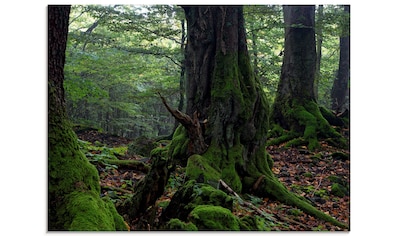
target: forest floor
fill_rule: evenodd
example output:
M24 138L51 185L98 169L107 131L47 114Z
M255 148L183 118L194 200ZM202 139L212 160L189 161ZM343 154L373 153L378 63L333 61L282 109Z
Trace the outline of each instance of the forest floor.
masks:
M350 169L349 150L338 149L330 146L325 143L321 143L320 151L312 152L308 151L306 147L288 148L282 146L269 146L267 150L274 161L273 172L288 189L304 197L320 210L342 222L349 225L350 213L350 199L349 195ZM274 231L342 231L342 229L322 220L316 219L300 210L268 198L261 199L247 194L241 198L251 203L268 215L272 216L273 222L270 228ZM133 194L135 183L145 177L145 173L113 165L96 165L99 172L102 191L102 196L107 195L117 205ZM151 161L147 157L127 154L127 146L132 140L102 133L92 130L77 132L80 140L87 141L94 145L103 147L103 149L86 151L89 159L102 152L118 149L120 154L114 151L118 159L129 160L139 160L147 163ZM177 189L184 181L184 168L178 167L171 177L164 193L159 199L156 204L158 216L162 214L162 207L166 206ZM255 210L236 204L233 213L239 217L246 215L259 214ZM138 228L137 221L129 222L130 230L157 230L149 225L147 229Z

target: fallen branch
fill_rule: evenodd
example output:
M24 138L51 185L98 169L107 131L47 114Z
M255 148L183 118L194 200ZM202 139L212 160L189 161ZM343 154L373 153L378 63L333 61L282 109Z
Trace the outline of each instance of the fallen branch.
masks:
M273 217L269 215L268 215L263 211L251 203L243 200L239 195L226 184L223 180L219 179L219 183L230 193L232 194L238 199L239 203L254 210L260 215L265 217L270 220L274 222L277 222L277 220Z

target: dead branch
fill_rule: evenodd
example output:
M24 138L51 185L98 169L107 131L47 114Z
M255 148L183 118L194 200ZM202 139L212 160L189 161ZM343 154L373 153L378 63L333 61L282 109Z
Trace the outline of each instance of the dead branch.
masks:
M200 122L198 118L198 113L194 111L193 118L192 118L188 115L176 109L171 108L167 103L165 98L158 92L158 94L160 97L164 105L174 118L186 128L190 141L189 148L188 153L189 151L189 155L194 154L201 154L205 152L208 146L205 142L202 134L202 130Z

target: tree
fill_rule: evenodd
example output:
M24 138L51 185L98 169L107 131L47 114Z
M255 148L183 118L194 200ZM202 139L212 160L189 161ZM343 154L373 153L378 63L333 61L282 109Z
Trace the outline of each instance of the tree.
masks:
M175 132L167 151L154 150L153 155L158 155L149 175L141 182L135 195L124 208L127 213L132 206L135 210L129 217L136 217L154 203L165 185L165 177L177 163L186 167L187 184L177 192L163 215L170 225L173 217L178 217L180 221L186 221L189 215L204 213L210 220L206 222L192 221L200 229L220 229L212 222L223 220L217 214L229 214L219 208L227 208L223 203L217 207L211 207L206 205L218 204L214 201L204 203L204 198L192 199L192 191L205 185L206 192L214 192L214 196L223 196L214 187L223 181L237 193L251 192L263 197L273 197L285 203L296 206L309 213L345 228L341 223L319 211L301 198L290 192L280 183L271 170L273 162L265 149L269 110L268 102L258 80L254 75L247 48L242 7L210 6L195 7L191 6L183 6L188 24L188 38L185 61L187 90L187 106L185 114L169 107L169 111L183 124ZM135 208L133 203L138 203L140 209ZM146 192L143 196L141 192Z
M127 230L122 218L117 212L112 202L108 200L100 198L100 190L98 173L94 166L90 164L78 147L76 134L75 135L67 118L65 105L63 84L64 76L65 51L67 41L70 6L48 6L48 97L49 101L48 106L48 132L49 136L48 173L48 185L49 189L48 206L48 230Z
M316 101L318 101L318 91L319 83L321 75L321 64L322 52L323 32L322 28L323 24L323 5L319 5L318 8L317 12L316 33L317 34L316 41L316 69L315 73L314 92Z
M331 91L331 109L337 114L344 111L349 107L345 107L348 102L348 86L350 70L350 46L349 25L349 21L344 21L340 24L344 24L342 27L342 35L340 38L340 50L339 67L338 71L337 76L334 81L333 87ZM344 8L344 12L347 13L348 18L350 11L350 6L345 4Z
M115 134L129 138L136 138L140 136L152 137L159 135L169 135L173 130L173 120L158 99L155 92L159 91L170 99L173 105L179 102L179 82L175 75L180 72L183 55L180 48L182 35L180 19L184 19L183 10L177 6L163 5L149 6L117 5L106 6L102 5L72 5L67 49L65 71L65 85L68 116L76 124L100 129L105 132Z
M316 101L314 91L315 68L316 64L315 35L315 6L284 6L285 36L284 56L280 80L272 113L272 122L278 125L273 128L276 133L282 135L280 127L291 132L281 137L280 141L292 140L286 145L307 145L310 150L316 149L319 145L318 138L329 138L332 143L339 146L346 146L346 142L337 131L333 129L322 115Z

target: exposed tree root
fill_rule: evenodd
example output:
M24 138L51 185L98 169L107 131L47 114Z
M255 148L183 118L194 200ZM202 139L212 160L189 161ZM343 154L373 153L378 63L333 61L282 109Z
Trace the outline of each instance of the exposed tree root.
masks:
M273 176L265 176L261 184L256 193L256 195L264 197L271 196L284 203L289 205L294 206L302 210L306 213L314 216L317 218L324 220L344 229L348 229L350 227L342 223L330 216L320 211L310 204L304 199L302 199L298 196L291 192L281 183Z

